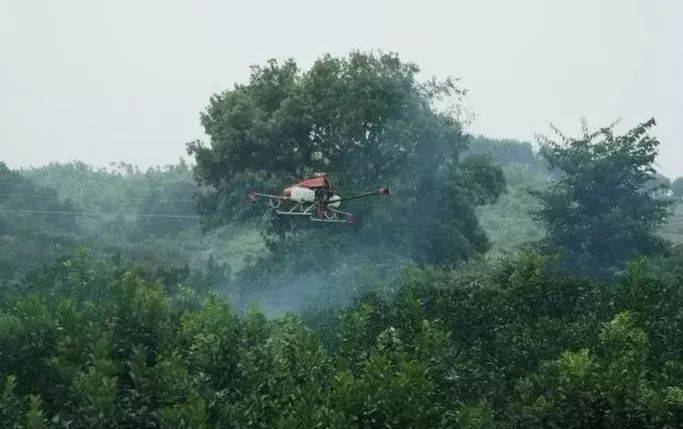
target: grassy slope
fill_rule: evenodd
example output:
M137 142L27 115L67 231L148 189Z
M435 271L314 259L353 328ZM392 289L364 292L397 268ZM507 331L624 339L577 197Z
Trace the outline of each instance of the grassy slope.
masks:
M680 201L673 207L672 214L665 225L663 229L663 236L668 239L675 243L679 244L683 243L683 201Z
M529 194L529 190L537 190L542 188L546 182L544 174L521 164L514 163L503 166L508 184L507 194L502 195L495 204L479 207L477 211L482 225L492 243L491 253L495 255L502 251L511 249L526 242L540 239L543 235L542 225L533 219L530 211L538 207L537 202L534 197Z

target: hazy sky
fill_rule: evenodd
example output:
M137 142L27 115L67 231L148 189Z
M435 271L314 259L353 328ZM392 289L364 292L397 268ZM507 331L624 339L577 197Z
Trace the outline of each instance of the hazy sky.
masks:
M0 159L15 167L78 159L98 166L122 160L144 166L174 163L185 154L184 143L204 136L198 119L210 96L248 78L250 64L262 64L268 59L294 57L304 69L325 52L343 55L354 49L398 52L403 60L418 63L425 77L459 77L470 91L467 102L476 115L470 131L494 137L508 137L532 140L537 133L547 132L551 121L571 135L579 130L579 119L584 115L592 125L601 126L621 116L620 131L653 117L659 122L655 132L662 142L659 165L669 177L683 174L683 0L546 1L450 1L282 1L64 0L60 1L0 0Z

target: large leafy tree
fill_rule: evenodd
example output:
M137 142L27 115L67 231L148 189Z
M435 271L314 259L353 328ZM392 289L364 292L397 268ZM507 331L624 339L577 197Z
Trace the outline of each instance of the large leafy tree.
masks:
M652 186L656 181L656 175L653 165L659 143L657 139L649 135L648 131L656 124L653 118L622 135L615 135L612 125L591 133L584 122L582 137L568 138L559 133L560 140L556 141L546 138L542 140L541 154L551 169L558 173L557 178L546 191L536 192L542 206L536 214L546 225L548 233L547 243L564 251L568 263L573 269L592 274L605 275L622 266L624 262L640 254L651 254L663 249L664 244L657 234L657 229L665 219L670 202L660 196Z
M502 171L484 159L463 162L460 158L469 141L456 114L435 108L440 101L458 99L465 94L451 80L418 82L418 66L400 61L396 55L375 55L356 52L342 58L327 55L317 60L308 71L302 73L292 59L281 64L273 60L263 67L253 66L249 82L214 96L201 118L210 141L208 146L196 141L187 146L197 162L195 173L202 190L198 205L206 228L226 223L245 214L260 218L259 207L246 209L243 200L249 185L269 189L278 189L301 176L303 169L331 172L339 177L337 190L341 192L373 188L381 183L391 185L396 192L393 201L367 202L352 209L361 216L363 234L355 235L354 247L361 241L375 244L384 243L414 260L436 263L451 263L486 249L489 244L472 210L480 202L494 200L505 189ZM314 226L278 219L270 223L270 230L277 238L270 242L271 249L285 243L311 249L316 238L306 235ZM352 235L348 229L328 228L325 240L332 236L337 248Z

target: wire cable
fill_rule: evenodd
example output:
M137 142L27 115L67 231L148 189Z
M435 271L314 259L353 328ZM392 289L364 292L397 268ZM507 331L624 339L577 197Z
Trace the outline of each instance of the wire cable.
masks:
M0 192L0 196L7 197L16 197L38 199L43 199L61 201L73 198L56 195L33 194L29 193L4 193ZM123 198L119 201L132 201L141 202L145 201L164 202L191 203L195 201L191 199L174 199L152 198ZM108 200L111 201L117 201L115 200Z
M31 215L62 215L85 216L99 216L106 215L106 213L93 212L75 211L51 210L16 209L0 209L0 213ZM201 217L197 215L166 214L145 213L136 213L132 214L119 214L125 216L148 218L163 218L186 219L200 219Z

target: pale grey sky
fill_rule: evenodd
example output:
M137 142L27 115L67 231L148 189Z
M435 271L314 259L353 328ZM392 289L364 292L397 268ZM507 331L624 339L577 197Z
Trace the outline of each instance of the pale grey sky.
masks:
M669 176L683 175L683 2L677 0L487 1L303 1L43 0L0 0L0 159L15 167L78 159L98 166L122 160L145 167L176 162L184 153L185 142L204 137L198 119L210 96L248 78L250 64L263 64L267 59L293 57L305 68L325 52L343 55L354 49L398 52L403 60L418 63L426 77L458 76L470 91L467 102L476 115L470 131L494 137L508 137L532 140L535 134L547 131L551 121L570 134L578 131L581 116L598 127L622 116L620 131L654 116L658 122L655 133L662 142L659 166Z

